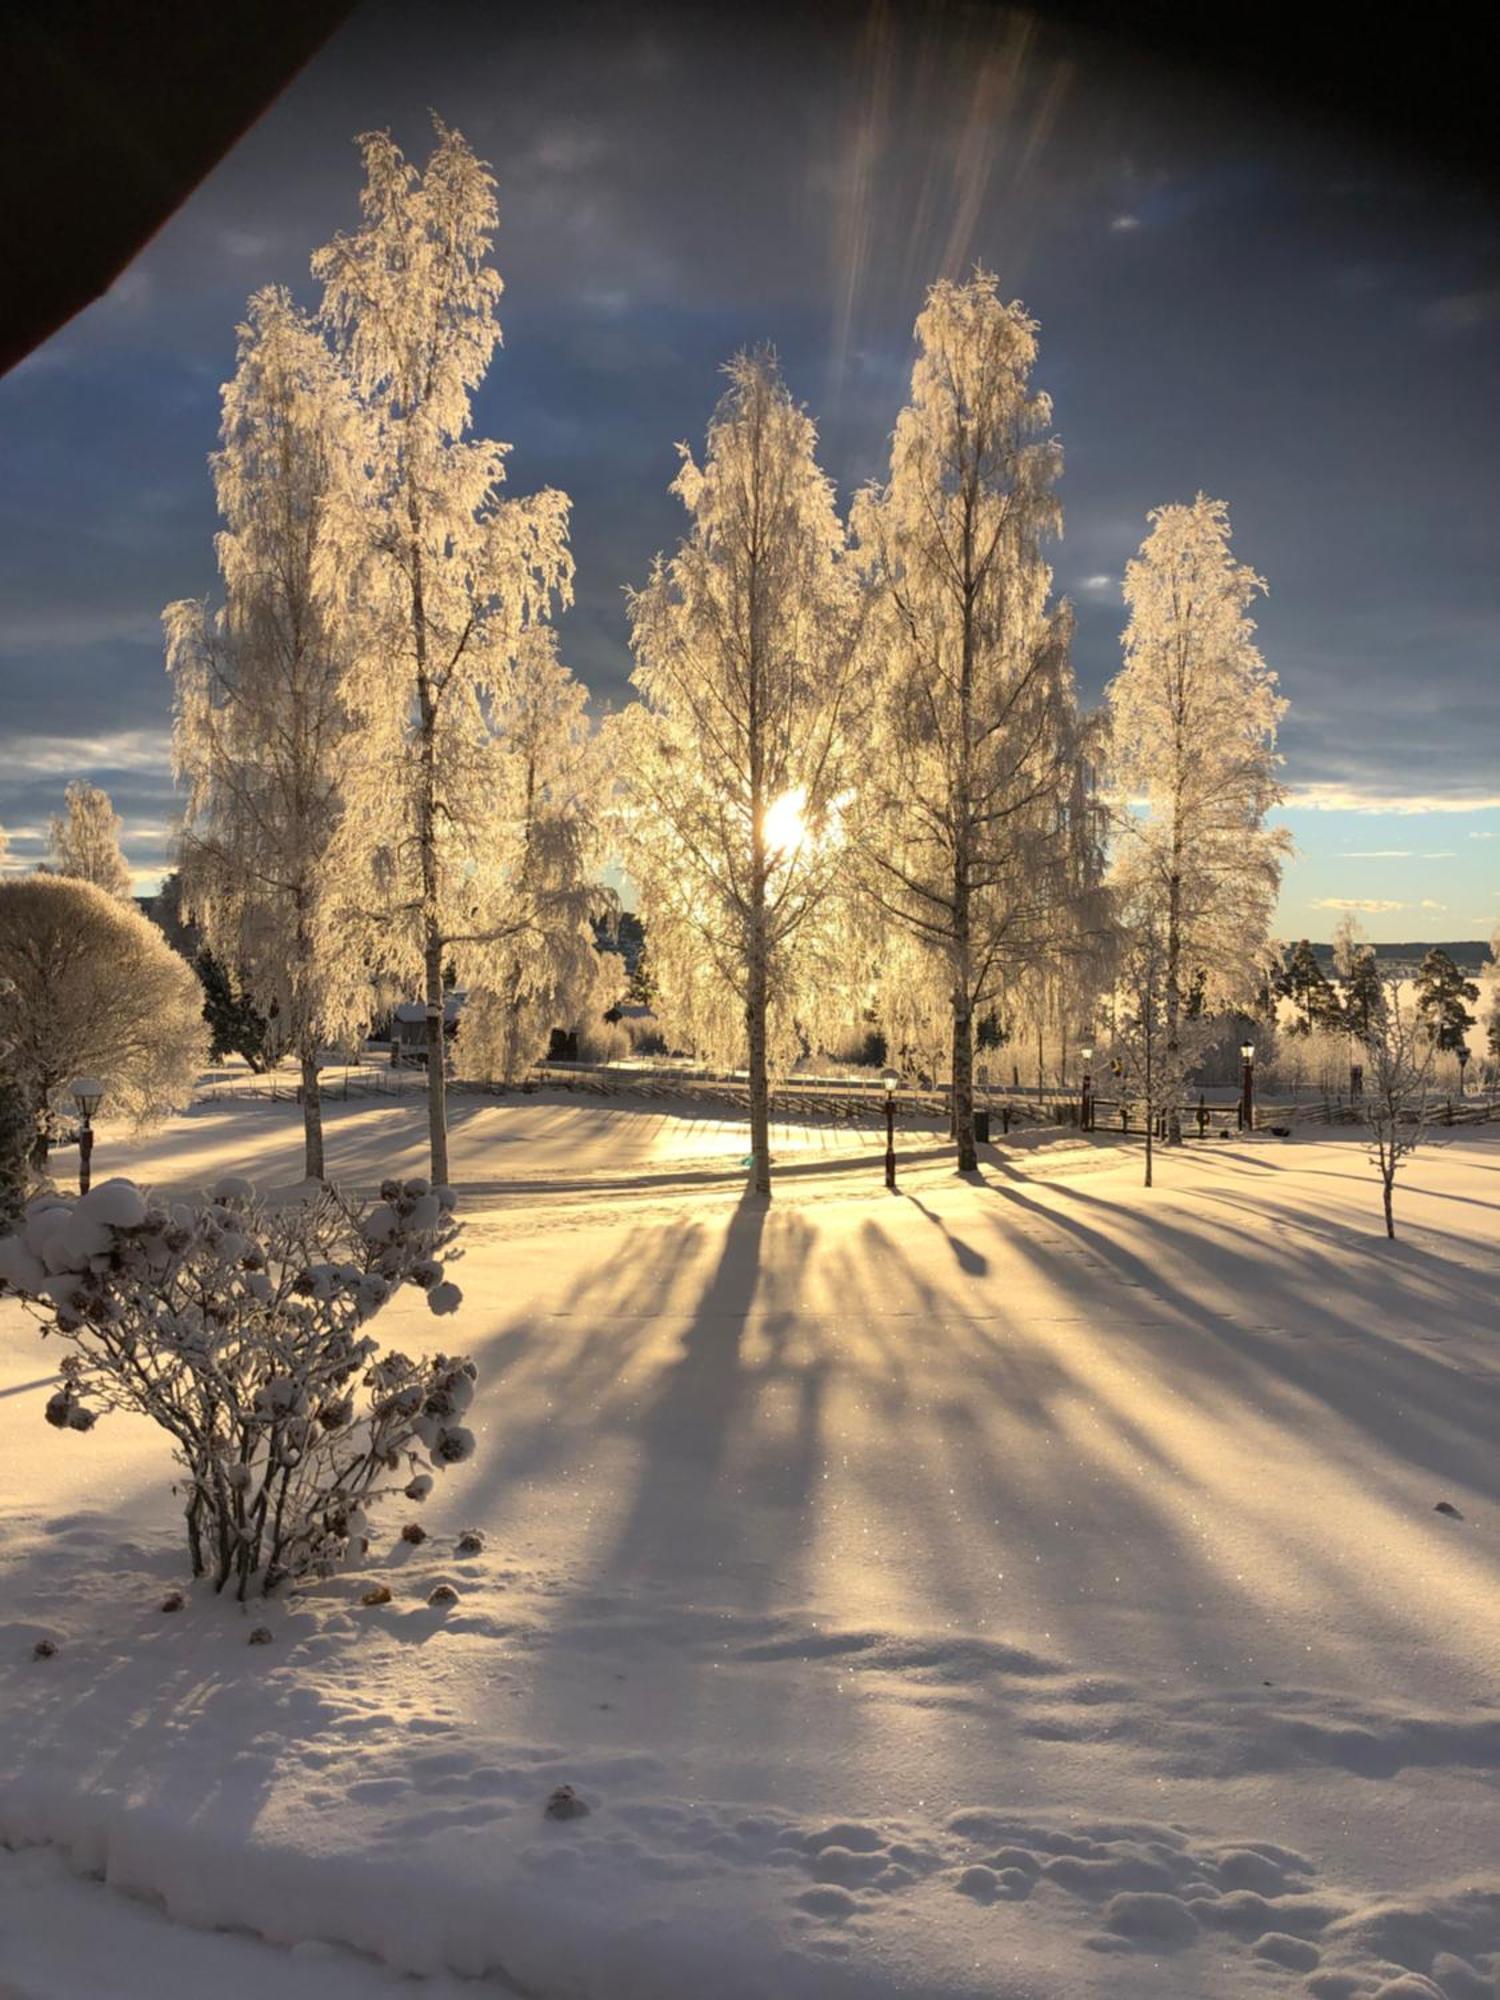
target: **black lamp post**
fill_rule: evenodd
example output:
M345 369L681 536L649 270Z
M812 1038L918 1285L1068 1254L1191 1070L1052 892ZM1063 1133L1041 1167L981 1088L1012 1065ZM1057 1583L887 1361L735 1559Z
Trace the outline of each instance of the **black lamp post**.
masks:
M94 1138L92 1120L98 1109L105 1091L104 1083L95 1078L84 1077L75 1080L69 1089L80 1119L79 1144L79 1196L89 1193L91 1179L91 1161Z
M1242 1093L1240 1109L1240 1121L1243 1129L1253 1131L1253 1116L1254 1096L1253 1071L1255 1044L1248 1040L1241 1044L1240 1051L1242 1062Z
M882 1073L881 1080L885 1094L886 1140L885 1163L885 1186L892 1191L896 1190L894 1136L894 1111L895 1093L900 1081L899 1072L887 1067Z
M1092 1045L1083 1045L1079 1051L1083 1067L1081 1086L1080 1115L1080 1128L1085 1131L1093 1129L1093 1106L1091 1065L1094 1052Z

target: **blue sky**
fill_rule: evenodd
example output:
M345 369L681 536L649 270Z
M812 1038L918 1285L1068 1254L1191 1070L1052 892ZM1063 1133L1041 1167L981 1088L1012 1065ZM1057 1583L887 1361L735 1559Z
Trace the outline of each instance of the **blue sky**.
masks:
M476 4L363 7L102 300L0 385L0 814L17 865L32 861L69 777L89 774L115 795L143 885L164 865L172 807L158 613L169 599L213 591L213 510L206 465L245 296L274 280L311 302L308 254L357 212L356 131L386 125L414 155L425 152L429 104L468 134L499 174L505 347L477 403L481 431L513 442L514 486L560 485L573 495L579 603L562 624L565 653L602 703L628 699L623 590L678 533L673 444L703 434L721 363L737 346L769 338L820 424L823 458L844 492L877 473L910 365L910 331L927 281L983 259L1041 320L1040 368L1067 460L1056 584L1077 603L1079 682L1093 700L1118 662L1121 574L1153 506L1206 491L1229 502L1238 552L1268 579L1259 637L1292 705L1281 740L1299 858L1288 871L1279 923L1284 935L1327 936L1348 904L1376 938L1478 937L1500 918L1500 224L1477 193L1284 121L1264 106L1165 78L995 13L973 30L805 19L730 40L709 10L660 14L560 4L528 21Z

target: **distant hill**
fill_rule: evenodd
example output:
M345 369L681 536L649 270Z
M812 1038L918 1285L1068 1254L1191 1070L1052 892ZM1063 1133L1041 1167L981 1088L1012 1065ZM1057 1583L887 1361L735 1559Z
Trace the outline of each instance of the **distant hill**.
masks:
M1376 942L1372 947L1379 963L1393 967L1404 965L1417 966L1428 951L1434 948L1434 940L1414 942ZM1439 945L1466 975L1473 977L1481 971L1489 961L1489 945L1485 939L1451 942L1444 942ZM1315 943L1313 948L1320 965L1326 969L1331 968L1333 959L1332 943Z

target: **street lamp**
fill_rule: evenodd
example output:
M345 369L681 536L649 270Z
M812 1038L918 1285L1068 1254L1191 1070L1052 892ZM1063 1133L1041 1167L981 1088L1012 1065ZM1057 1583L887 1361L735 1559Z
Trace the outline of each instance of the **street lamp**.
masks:
M97 1078L83 1077L74 1080L69 1089L80 1120L79 1143L79 1196L88 1194L91 1178L91 1158L94 1139L92 1121L105 1093L105 1084Z
M1092 1045L1083 1045L1079 1051L1083 1066L1080 1111L1080 1127L1084 1130L1093 1130L1093 1114L1091 1066L1094 1050Z
M1253 1131L1253 1069L1255 1046L1254 1041L1246 1040L1239 1046L1242 1062L1242 1092L1240 1108L1240 1122L1242 1129Z
M900 1082L900 1074L895 1070L888 1067L882 1071L881 1081L885 1094L886 1138L885 1167L885 1186L892 1191L896 1190L894 1136L894 1108L895 1094Z
M1456 1052L1460 1075L1460 1098L1464 1097L1466 1093L1466 1071L1470 1056L1470 1050L1466 1043L1461 1043Z

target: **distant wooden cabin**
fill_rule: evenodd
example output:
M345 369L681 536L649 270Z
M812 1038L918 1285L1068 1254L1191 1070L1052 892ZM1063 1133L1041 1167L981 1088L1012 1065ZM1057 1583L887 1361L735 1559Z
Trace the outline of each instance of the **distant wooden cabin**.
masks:
M425 1064L427 1057L427 1011L424 1002L399 1003L392 1011L390 1036L392 1064L403 1062ZM444 1011L444 1040L451 1042L456 1033L466 995L463 991L453 991L446 996Z

